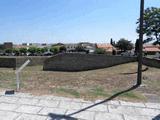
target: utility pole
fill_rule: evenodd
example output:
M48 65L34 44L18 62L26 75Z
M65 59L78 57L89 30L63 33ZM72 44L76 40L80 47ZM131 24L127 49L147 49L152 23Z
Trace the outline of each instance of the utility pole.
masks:
M139 45L138 62L138 67L137 80L137 84L138 86L141 85L142 81L142 53L143 49L142 51L143 47L143 26L144 12L144 0L141 0L140 5L140 22L139 26L140 30L139 35L139 43L138 41Z

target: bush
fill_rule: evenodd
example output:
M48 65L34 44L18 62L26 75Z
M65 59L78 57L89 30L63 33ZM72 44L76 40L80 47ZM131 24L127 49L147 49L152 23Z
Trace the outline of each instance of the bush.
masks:
M59 49L59 52L66 52L66 47L65 46L61 46Z
M58 47L51 47L50 50L53 54L57 54L59 51Z
M31 55L35 55L36 51L37 53L37 48L35 47L30 47L28 50L29 53L31 53Z
M106 53L105 49L99 48L98 47L95 51L95 54L105 54Z
M19 56L20 54L20 50L17 48L13 48L12 52L13 52L15 56Z
M19 51L21 54L26 55L27 51L27 48L20 48Z

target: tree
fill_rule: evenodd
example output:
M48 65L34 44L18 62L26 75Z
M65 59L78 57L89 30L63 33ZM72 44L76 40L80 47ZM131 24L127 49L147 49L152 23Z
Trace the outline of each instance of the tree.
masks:
M18 48L13 48L12 52L13 52L15 56L19 56L20 52Z
M149 41L154 41L153 44L159 44L160 46L160 8L152 7L151 8L147 8L144 12L144 19L143 26L144 34L146 37L146 39L142 42L144 43L151 42ZM139 33L139 25L138 25L137 30L137 33ZM139 18L137 24L138 24L139 24L139 21L140 23Z
M48 51L48 48L46 47L42 48L41 49L41 53L44 53Z
M28 50L29 53L30 51L31 55L35 55L35 54L37 50L37 48L35 47L30 47Z
M27 51L27 48L20 48L19 51L21 54L26 55Z
M113 39L111 37L110 41L110 44L113 45Z
M105 49L101 48L96 48L95 53L96 54L105 54L106 53Z
M66 52L66 47L65 46L61 46L59 49L60 52Z
M133 43L132 45L131 41L129 41L123 38L122 38L116 43L116 47L120 49L120 50L125 52L125 51L133 49Z
M12 48L7 48L6 50L5 48L5 53L9 53L8 54L12 53L13 49L12 51Z
M136 56L139 52L139 39L137 39L135 45L135 54Z
M52 53L57 54L59 51L58 47L51 47L50 50Z
M38 56L39 55L42 53L42 48L36 48L36 52Z

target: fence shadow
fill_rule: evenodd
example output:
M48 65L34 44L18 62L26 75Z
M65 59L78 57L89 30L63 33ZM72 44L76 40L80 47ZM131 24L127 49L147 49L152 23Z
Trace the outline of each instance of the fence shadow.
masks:
M137 74L137 72L132 72L128 73L119 73L123 75L124 75ZM147 67L143 69L142 72L144 72L148 70L150 68Z
M72 116L73 115L81 112L91 108L100 104L102 104L111 100L112 100L122 94L133 90L137 88L139 85L135 85L127 89L116 93L110 97L102 101L89 106L77 111L73 113L68 114L67 116Z
M79 113L91 108L98 105L102 104L111 100L112 100L120 95L124 94L125 93L133 90L139 87L139 85L135 85L125 90L118 92L106 99L100 102L94 104L81 109L72 113L64 115L57 114L51 113L47 115L51 117L51 120L77 120L77 118L71 117L71 116ZM158 119L154 119L152 120L156 120Z
M56 114L52 113L49 113L48 115L50 118L50 120L79 120L76 118L65 115Z

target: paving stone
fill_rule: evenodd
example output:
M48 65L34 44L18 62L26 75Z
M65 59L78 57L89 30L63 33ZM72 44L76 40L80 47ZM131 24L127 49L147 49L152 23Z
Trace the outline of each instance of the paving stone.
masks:
M0 111L0 120L12 120L18 117L20 114L18 113L5 111Z
M5 91L0 91L0 96L5 95Z
M84 111L79 113L78 113L71 116L72 117L85 120L94 120L95 114L95 112L88 111ZM69 110L67 113L67 115L73 113L77 111L75 110Z
M146 107L149 108L153 108L160 109L160 103L145 103Z
M82 103L78 102L64 101L63 100L61 101L60 102L59 108L70 109L81 109L82 105Z
M140 115L144 116L142 115L146 116L144 115L149 116L155 116L159 114L160 114L160 110L156 109L142 108L135 108L137 115Z
M136 103L130 102L120 101L121 106L122 105L129 106L142 107L146 107L144 103Z
M72 98L60 97L55 96L54 95L53 100L61 100L68 101L72 101Z
M0 102L13 103L17 103L17 102L19 98L17 97L5 96L1 96L0 98Z
M24 104L33 105L38 104L39 100L38 99L28 98L21 98L16 102L19 104Z
M96 113L95 118L95 120L124 120L122 115L117 114L105 113Z
M18 93L18 92L13 95L16 97L20 97L29 98L33 98L34 96L29 93Z
M51 107L57 107L59 103L59 101L53 100L42 100L44 99L40 100L37 104L38 106Z
M73 98L72 101L73 102L79 102L88 103L89 102L90 103L92 101L85 101L87 100Z
M15 104L4 103L0 103L0 110L10 110L11 111L17 108L19 106Z
M15 112L26 113L30 113L35 114L39 112L42 108L43 107L32 106L26 105L22 105L14 111L17 111Z
M108 101L107 104L110 105L120 105L120 101L116 100L118 101L113 100L112 101Z
M125 120L152 120L152 117L146 116L139 116L133 115L135 116L131 115L124 115Z
M82 105L82 103L80 102L71 102L70 105L70 109L81 109Z
M37 99L50 100L54 100L54 96L47 95L44 95L40 96L34 96L33 98Z
M63 115L68 111L66 109L54 108L50 108L46 107L42 109L38 114L43 115L48 115L50 113L55 114L59 114Z
M92 108L86 109L89 111L95 111L108 112L107 105L100 104L95 106L93 106ZM85 108L89 106L94 105L92 104L83 103L82 108Z
M34 115L27 114L23 114L16 119L17 120L46 120L48 118L46 116L42 116Z
M125 106L121 106L117 105L119 106L115 105L108 105L109 113L123 114L130 114L135 115L139 113L136 113L135 108L133 107Z

